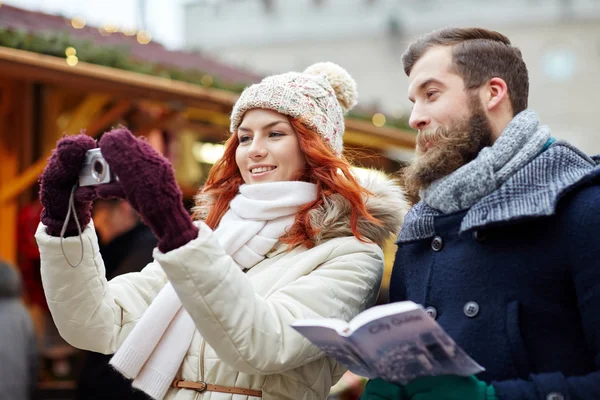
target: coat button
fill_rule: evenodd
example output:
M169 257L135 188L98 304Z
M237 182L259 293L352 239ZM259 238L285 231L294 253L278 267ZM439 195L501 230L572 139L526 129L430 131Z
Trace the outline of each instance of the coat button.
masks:
M551 393L550 393L546 396L546 400L564 400L564 396L561 393L553 392Z
M437 311L434 307L430 306L426 308L425 307L425 312L433 319L435 320L437 316Z
M478 315L480 309L479 304L473 301L469 301L464 305L463 309L464 313L467 317L472 318Z
M431 248L435 251L437 252L441 250L443 246L443 241L441 237L439 236L435 236L432 240L431 244Z

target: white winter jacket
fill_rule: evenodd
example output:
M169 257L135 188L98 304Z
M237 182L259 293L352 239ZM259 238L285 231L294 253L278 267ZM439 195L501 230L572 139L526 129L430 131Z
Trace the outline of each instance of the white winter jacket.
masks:
M315 247L311 249L301 247L288 251L285 245L277 246L259 263L245 273L219 246L210 228L200 221L198 237L181 247L164 254L155 249L155 260L141 271L119 276L107 282L93 222L82 233L84 247L84 260L76 269L68 265L61 250L60 239L47 234L41 223L36 236L41 255L42 281L51 313L62 337L75 347L107 354L114 354L169 278L197 328L192 343L176 378L224 386L262 390L263 399L323 399L345 370L290 327L295 319L332 317L348 320L375 303L383 272L383 254L378 244L398 230L405 207L402 192L389 181L370 178L365 184L373 194L366 203L370 212L385 223L381 227L364 220L359 222L360 232L375 243L364 243L352 236L349 227L349 203L340 195L331 196L322 209L312 213L311 219L321 230ZM186 400L237 400L253 398L246 396L171 388L165 399ZM64 239L64 250L70 260L78 260L81 254L79 236Z

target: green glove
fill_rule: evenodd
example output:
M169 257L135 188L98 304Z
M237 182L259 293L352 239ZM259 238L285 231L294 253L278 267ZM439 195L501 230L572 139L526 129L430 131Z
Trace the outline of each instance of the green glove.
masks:
M497 400L495 390L493 386L479 380L473 376L468 377L450 376L436 376L432 377L425 377L417 379L411 382L404 387L407 399L414 400Z
M408 398L404 396L403 391L401 386L391 383L390 383L378 378L369 380L359 400L405 400Z

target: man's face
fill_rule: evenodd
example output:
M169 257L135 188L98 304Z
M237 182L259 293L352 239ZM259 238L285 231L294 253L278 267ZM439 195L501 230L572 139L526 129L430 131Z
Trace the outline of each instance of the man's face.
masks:
M414 64L409 77L408 97L414 105L410 116L409 123L412 128L419 131L432 130L434 131L440 127L448 127L455 121L469 117L470 112L469 105L469 97L462 78L452 71L452 48L448 46L438 46L430 49ZM431 137L429 141L420 143L424 150L435 145L435 137Z
M451 71L451 47L434 47L426 52L415 64L409 77L409 98L415 104L409 120L411 127L418 130L415 160L403 171L407 193L415 200L420 190L427 187L433 182L449 174L475 158L480 150L492 144L492 129L476 90L465 91L463 79Z

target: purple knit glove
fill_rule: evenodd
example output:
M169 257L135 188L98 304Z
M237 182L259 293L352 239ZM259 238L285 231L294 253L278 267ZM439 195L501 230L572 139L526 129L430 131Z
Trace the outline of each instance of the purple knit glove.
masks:
M126 128L120 127L104 134L100 139L99 146L106 161L118 177L127 199L135 210L140 214L143 220L152 230L159 240L158 249L164 253L177 248L196 238L198 234L198 230L193 223L189 214L183 206L182 194L176 182L171 164L145 141L134 137Z
M58 141L57 146L50 158L41 176L40 183L40 199L44 208L41 215L41 221L46 227L47 234L59 237L68 211L70 195L73 187L79 180L79 172L84 160L86 151L96 147L96 141L83 133L75 136L67 136ZM81 187L76 190L74 202L75 210L82 230L90 222L92 202L97 197L94 187ZM66 229L65 236L75 236L79 234L74 218L71 216Z

